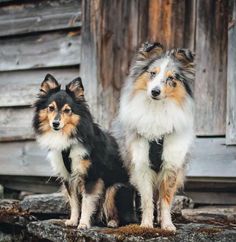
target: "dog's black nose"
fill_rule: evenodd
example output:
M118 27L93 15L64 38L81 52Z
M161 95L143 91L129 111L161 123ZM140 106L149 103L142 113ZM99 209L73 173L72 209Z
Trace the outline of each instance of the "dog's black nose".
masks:
M160 89L156 87L157 88L154 88L151 92L152 96L155 97L159 96L161 92L161 90Z
M60 121L58 120L54 120L52 124L53 124L53 128L58 128L60 124Z

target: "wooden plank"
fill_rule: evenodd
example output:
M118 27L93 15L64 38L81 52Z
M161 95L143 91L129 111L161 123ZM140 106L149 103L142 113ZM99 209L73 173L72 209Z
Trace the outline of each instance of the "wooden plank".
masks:
M44 34L33 35L27 36L20 36L9 38L0 38L0 71L18 70L27 69L33 69L45 67L68 66L72 65L76 65L80 63L80 36L79 32L73 31L75 32L55 32Z
M1 108L0 111L0 141L7 141L18 140L33 139L34 137L34 133L32 128L33 108Z
M225 138L200 138L196 140L192 157L192 158L189 164L189 168L187 173L188 177L228 177L228 178L232 177L236 178L236 146L225 146Z
M55 175L51 167L50 163L46 159L46 151L41 149L36 142L30 141L32 142L14 142L9 145L9 143L1 143L0 148L0 162L1 166L0 173L2 175L10 175L31 176L47 176L49 177Z
M215 192L211 192L207 191L209 192L186 192L185 194L193 200L195 204L220 204L231 205L235 205L236 203L236 194L234 193Z
M78 76L79 76L79 65L78 67L57 69L45 69L24 71L6 72L0 72L0 107L26 106L32 105L35 100L37 94L41 83L47 73L53 74L58 81L64 85L68 83Z
M60 186L60 182L58 179L57 181L55 177L49 177L51 178L46 177L38 176L40 177L30 176L18 176L14 175L10 177L10 180L8 175L0 175L0 184L1 184L6 188L15 190L19 191L23 191L35 193L51 193L58 192ZM49 164L44 164L47 165Z
M189 0L172 1L158 0L149 0L149 12L148 31L149 39L153 41L157 41L161 43L168 48L173 48L182 47L189 48L194 51L195 27L195 10L196 0L189 1Z
M83 79L87 80L87 85L84 87L89 90L88 97L88 101L91 107L91 110L96 120L104 127L108 128L116 112L118 103L119 93L122 83L128 72L129 65L134 52L141 42L146 41L147 35L147 29L145 26L147 23L147 17L148 1L139 0L135 1L123 0L125 1L95 0L88 1L84 0L82 3L82 10L83 14L82 21L82 27L81 59L83 60L81 64L81 75Z
M29 33L43 31L62 29L81 26L81 0L59 0L57 1L47 0L45 1L41 1L21 2L19 1L14 4L10 4L0 7L0 36L14 35L19 34Z
M230 8L232 12L232 16L230 20L229 19L228 41L228 56L227 85L227 109L226 130L226 143L230 145L235 144L236 144L236 90L236 45L235 47L236 39L236 4L233 0L229 2L232 4Z
M227 19L228 1L214 0L197 0L197 15L196 38L196 75L195 88L196 110L196 131L198 135L225 135L226 113L226 105L227 55L227 31L228 23Z

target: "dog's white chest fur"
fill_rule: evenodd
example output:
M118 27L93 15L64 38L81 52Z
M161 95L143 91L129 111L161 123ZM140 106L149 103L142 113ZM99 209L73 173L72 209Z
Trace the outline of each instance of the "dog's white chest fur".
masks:
M45 148L49 149L48 158L50 161L53 168L57 175L58 175L66 180L70 178L70 175L65 166L62 156L62 151L66 149L70 148L70 151L69 158L71 158L71 167L72 173L79 171L80 163L81 160L88 154L86 149L85 148L82 143L81 143L76 139L70 139L65 136L60 133L62 132L53 131L48 133L37 137L37 139L41 146Z
M186 101L186 105L184 107L180 107L172 101L172 102L164 100L160 101L150 100L144 93L140 93L131 98L129 97L125 97L121 100L120 119L123 124L130 129L135 131L142 136L149 140L153 140L165 135L172 133L175 131L180 132L187 127L192 126L192 107L190 99Z

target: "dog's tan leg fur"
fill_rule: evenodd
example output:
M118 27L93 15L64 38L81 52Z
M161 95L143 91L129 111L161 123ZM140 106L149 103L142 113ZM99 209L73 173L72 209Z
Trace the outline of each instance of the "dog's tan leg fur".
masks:
M118 227L119 224L118 213L115 202L115 196L118 189L118 186L115 185L110 187L106 190L106 192L104 204L104 212L106 217L107 225L108 227L112 227L113 228Z
M160 186L160 210L161 228L170 231L176 231L176 227L173 225L171 217L171 207L174 197L175 194L178 188L182 185L183 181L182 171L176 171L167 169L166 171L165 169L162 175L162 178Z
M86 193L86 191L83 192L82 197L81 217L78 227L78 229L87 229L91 227L91 218L93 214L96 210L97 205L103 193L104 188L104 184L102 180L98 180L98 181L94 186L93 191L90 193Z

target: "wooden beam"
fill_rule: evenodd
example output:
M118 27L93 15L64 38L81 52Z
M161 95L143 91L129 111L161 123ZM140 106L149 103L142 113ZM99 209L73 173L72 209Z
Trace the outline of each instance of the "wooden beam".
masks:
M0 38L0 71L20 70L25 69L33 69L47 67L67 66L80 64L80 33L76 31L70 32L53 32L45 34L34 35L24 36L18 36L10 38Z
M81 25L81 0L61 0L55 1L47 0L45 1L17 2L13 4L3 5L5 6L0 6L0 36L5 36L21 34L37 32L42 31L46 31L78 27L82 26Z
M44 69L23 71L7 72L0 72L0 107L28 106L32 105L35 100L40 87L40 85L44 78L47 73L52 74L60 83L64 85L68 83L78 76L79 76L79 66L71 68L51 69Z
M231 5L229 9L230 9L231 13L231 18L229 19L228 40L228 67L227 78L228 76L227 83L227 111L226 132L226 143L229 145L236 144L236 45L235 47L236 39L236 4L234 0L230 1Z
M225 135L226 130L226 99L227 69L227 41L228 23L227 19L228 5L228 1L214 0L197 0L196 41L196 76L195 85L196 115L196 131L198 135Z

